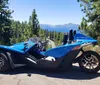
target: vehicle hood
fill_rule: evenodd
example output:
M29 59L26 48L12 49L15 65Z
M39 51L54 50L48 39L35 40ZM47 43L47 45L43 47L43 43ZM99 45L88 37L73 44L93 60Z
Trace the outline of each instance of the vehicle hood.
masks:
M37 43L34 43L30 41L27 42L23 42L19 43L9 46L0 45L1 50L2 49L5 49L11 51L22 53L28 52L27 51L28 50ZM27 43L28 43L28 46L26 51L23 50L24 48L24 44Z

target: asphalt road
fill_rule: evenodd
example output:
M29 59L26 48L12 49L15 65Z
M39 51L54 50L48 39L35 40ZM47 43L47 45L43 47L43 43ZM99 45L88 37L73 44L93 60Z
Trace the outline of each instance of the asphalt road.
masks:
M18 68L9 72L4 73L0 73L0 85L100 85L100 72L99 72L96 74L87 74L81 71L79 67L74 66L71 71L67 72L54 72L48 71L50 72L46 71L48 72L44 71L42 71L34 69Z

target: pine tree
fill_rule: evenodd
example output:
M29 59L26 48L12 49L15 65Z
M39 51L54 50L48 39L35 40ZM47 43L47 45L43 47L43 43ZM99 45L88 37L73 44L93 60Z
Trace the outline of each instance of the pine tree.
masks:
M5 44L9 45L10 43L11 31L10 27L11 29L11 22L10 17L11 19L11 13L12 13L8 6L8 0L0 0L0 37L1 41L0 39L0 44Z
M34 9L31 16L30 17L29 22L31 30L32 31L31 36L34 34L34 35L39 36L39 31L40 27L39 22L37 18L37 15L35 9Z
M86 14L86 18L85 18L87 21L88 27L87 25L87 29L86 31L85 26L82 30L83 30L91 36L97 39L98 39L98 38L100 35L100 0L79 0L77 1L81 2L81 6L83 7L82 11ZM81 29L81 27L79 28Z
M88 30L87 26L87 22L85 18L83 16L82 21L80 25L80 28L79 28L82 32L83 30L83 33L87 31Z

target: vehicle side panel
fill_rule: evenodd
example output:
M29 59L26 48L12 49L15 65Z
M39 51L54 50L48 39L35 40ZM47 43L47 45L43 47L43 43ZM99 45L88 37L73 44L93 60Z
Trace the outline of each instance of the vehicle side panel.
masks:
M55 58L60 58L65 56L63 55L65 55L75 47L78 46L80 46L81 43L77 43L73 44L67 44L62 46L56 47L58 48L53 48L44 52L42 52L40 53L46 56L53 56Z

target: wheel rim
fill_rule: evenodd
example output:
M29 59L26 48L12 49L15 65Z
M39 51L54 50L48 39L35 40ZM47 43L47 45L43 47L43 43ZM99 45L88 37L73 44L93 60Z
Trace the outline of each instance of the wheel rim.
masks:
M81 59L82 65L83 68L89 70L90 71L95 69L95 67L96 69L99 64L99 61L95 55L90 54L88 55L83 55L85 56Z
M3 57L0 57L0 70L1 70L5 63L5 61Z

